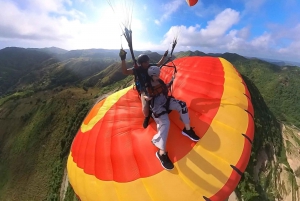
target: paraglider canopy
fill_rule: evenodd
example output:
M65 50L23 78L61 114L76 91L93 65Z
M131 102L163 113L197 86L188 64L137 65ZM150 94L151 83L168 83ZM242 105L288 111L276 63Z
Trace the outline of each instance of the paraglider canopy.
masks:
M197 0L186 0L186 1L189 6L193 6L199 1Z
M241 76L231 63L222 58L200 57L194 57L177 58L173 61L177 68L177 72L173 90L174 97L185 101L188 107L192 126L201 139L196 144L181 134L182 123L178 113L174 112L169 113L170 123L170 130L167 142L167 148L169 156L175 167L172 171L164 170L155 155L157 149L151 142L152 137L157 133L157 124L152 120L146 129L141 127L144 117L141 110L141 102L132 86L118 91L97 103L91 110L83 122L73 142L68 160L68 175L70 183L78 197L83 201L96 201L100 200L119 201L151 201L155 200L166 201L198 200L213 201L225 200L237 186L247 166L251 152L252 141L254 136L254 123L253 118L254 112L249 91ZM160 76L164 81L170 80L173 74L173 68L162 68Z

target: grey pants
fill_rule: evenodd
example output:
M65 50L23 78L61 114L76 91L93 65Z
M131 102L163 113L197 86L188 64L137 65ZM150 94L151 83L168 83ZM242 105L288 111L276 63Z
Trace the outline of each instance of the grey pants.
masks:
M141 98L142 107L142 111L145 117L148 117L149 115L149 102L143 97L144 93L142 93L140 98Z
M170 122L169 118L168 113L166 113L156 118L153 113L152 116L157 124L157 132L152 139L152 143L158 148L162 150L166 151L166 144L170 126ZM171 97L169 108L171 110L176 110L179 112L181 120L184 124L189 124L190 122L189 116L188 109L185 102L172 98ZM161 98L160 96L155 98L154 103L152 108L153 112L154 113L158 114L162 111L166 111L166 110L162 103L164 102L162 96Z

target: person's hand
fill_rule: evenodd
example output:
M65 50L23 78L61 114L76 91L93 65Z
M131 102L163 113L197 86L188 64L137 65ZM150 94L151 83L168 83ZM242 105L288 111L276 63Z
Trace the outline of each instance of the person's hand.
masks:
M166 57L168 54L168 50L166 50L163 56Z
M145 95L144 96L145 100L148 101L152 99L153 98Z
M121 49L120 50L119 55L122 61L126 59L126 56L127 52L125 50Z

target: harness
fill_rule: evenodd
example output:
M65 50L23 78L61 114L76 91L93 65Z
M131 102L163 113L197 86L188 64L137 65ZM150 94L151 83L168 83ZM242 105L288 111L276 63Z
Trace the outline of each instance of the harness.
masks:
M166 96L167 100L164 106L165 109L166 110L158 114L154 113L152 114L157 118L167 113L169 114L172 110L169 109L170 103L171 98L175 98L172 96L172 92L170 89L171 95L168 95L169 91L169 89L165 83L161 80L159 78L159 82L160 84L162 89L156 88L151 85L151 79L148 73L143 73L143 70L139 69L142 67L138 67L133 69L134 79L136 88L138 92L138 95L141 96L141 92L144 92L152 97L153 97L149 102L150 110L151 112L151 107L155 106L154 105L154 101L155 97L156 97L162 93ZM177 72L175 64L171 61L173 65L174 66L169 66L164 63L160 68L164 66L169 67L173 67L174 69L174 75ZM151 90L147 90L147 89L147 88ZM170 60L171 59L167 60L170 61Z
M139 68L135 68L133 69L134 79L135 85L139 95L140 97L141 93L142 92L146 92L146 86L149 85L147 86L151 85L150 78L148 74L149 73L143 73L143 72L140 68L142 67L137 67Z
M170 101L172 97L173 99L173 96L168 96L167 99L167 101L165 105L164 106L166 110L167 111L164 111L160 113L157 114L155 113L152 114L156 117L155 118L161 117L160 116L165 114L168 113L169 114L172 110L169 109ZM154 101L151 102L151 103L152 104Z
M168 113L169 114L172 110L169 109L170 101L173 96L169 96L168 93L168 91L169 91L165 83L161 80L159 80L160 85L158 86L160 87L152 86L151 85L150 90L152 90L153 94L151 101L151 107L155 106L154 105L154 101L156 97L163 93L163 94L167 99L166 103L162 106L165 108L165 111L162 112L157 114L155 113L152 114L157 118L164 114Z

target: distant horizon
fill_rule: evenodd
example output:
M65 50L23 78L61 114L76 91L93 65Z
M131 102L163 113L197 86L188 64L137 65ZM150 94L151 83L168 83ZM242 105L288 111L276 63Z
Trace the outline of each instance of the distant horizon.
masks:
M206 54L223 54L228 53L233 54L237 54L244 57L249 58L255 58L267 61L274 62L281 62L290 63L293 65L298 65L300 68L300 62L291 60L286 60L270 58L254 56L249 56L231 52L222 52L224 53L218 52L214 52L216 53L210 52L209 53L199 50L188 50L182 51L184 50L178 51L176 51L176 47L173 53L186 52L190 51L193 52L197 51L202 52ZM9 46L1 49L0 50L2 50L6 48L14 48L33 49L46 49L55 48L67 51L87 50L107 50L118 51L121 49L114 48L116 49L102 48L97 48L79 49L72 49L70 50L54 46L44 47L39 48L37 47L23 47L13 46ZM166 51L164 50L159 51L149 50L133 50L135 51L139 51L144 52L148 51L152 52L163 53ZM129 50L128 48L124 48L124 50Z

